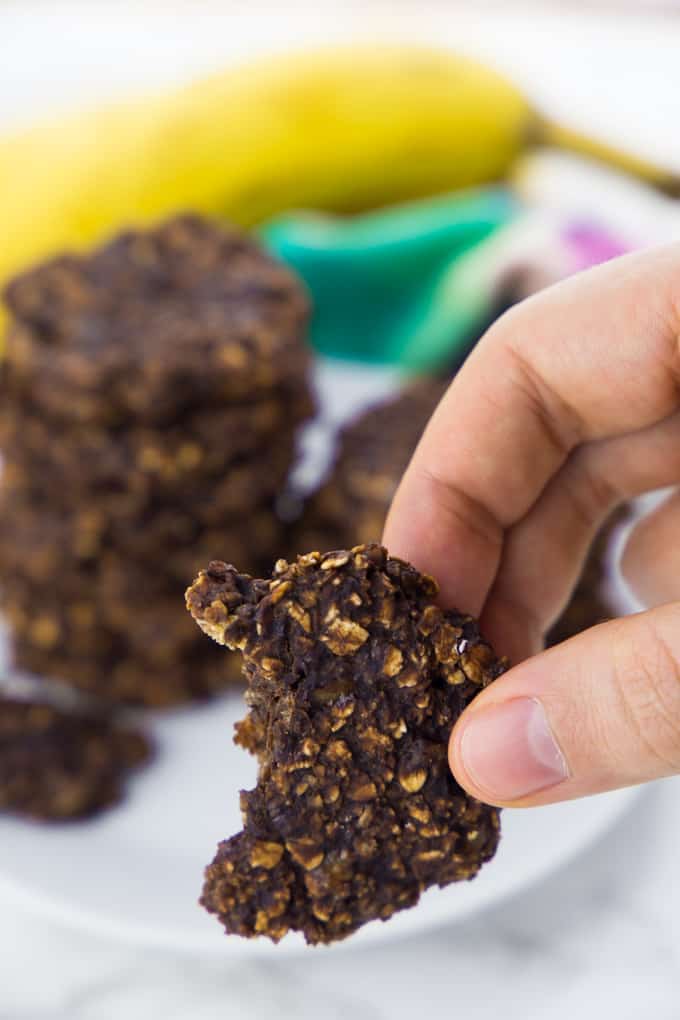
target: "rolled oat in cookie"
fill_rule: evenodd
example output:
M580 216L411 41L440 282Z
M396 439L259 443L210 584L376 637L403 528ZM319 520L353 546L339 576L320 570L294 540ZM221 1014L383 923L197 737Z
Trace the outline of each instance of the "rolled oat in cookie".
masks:
M204 631L221 644L242 650L247 686L248 715L238 727L236 740L260 759L257 787L241 794L244 830L222 843L206 874L202 904L219 918L228 932L248 937L264 934L276 942L290 931L302 931L308 943L326 943L346 937L370 920L389 918L397 911L414 905L427 887L473 878L494 853L499 841L499 811L470 798L453 779L447 764L447 742L453 724L471 699L505 669L470 617L436 606L437 583L377 545L362 545L350 550L302 555L292 564L279 560L271 580L255 580L222 562L212 562L187 592L187 607Z

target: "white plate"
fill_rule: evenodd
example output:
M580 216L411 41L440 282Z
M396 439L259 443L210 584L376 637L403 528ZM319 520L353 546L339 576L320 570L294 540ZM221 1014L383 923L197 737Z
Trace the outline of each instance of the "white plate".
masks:
M47 827L0 816L0 891L15 895L39 911L69 924L143 946L230 957L301 951L305 947L300 937L290 935L276 947L263 940L250 941L225 937L217 921L197 906L203 871L219 840L241 829L237 790L255 785L255 764L248 754L231 743L233 723L244 715L242 697L235 693L216 703L151 717L151 728L158 747L158 761L130 782L129 795L122 805L91 822ZM626 790L592 799L527 811L504 811L502 818L503 841L496 857L473 882L427 892L417 907L398 914L387 924L372 922L341 946L382 941L462 919L518 891L555 870L605 832L631 804L638 791ZM317 365L316 383L322 414L305 438L305 457L297 476L300 485L311 485L327 464L331 436L344 419L391 392L399 384L395 372L322 362ZM637 608L618 581L610 593L620 613Z
M52 827L0 817L0 892L15 896L41 913L80 928L142 946L229 957L298 952L305 948L300 936L289 936L276 947L264 940L250 941L225 937L218 923L197 905L203 870L219 840L240 829L237 790L255 785L254 760L231 742L233 724L245 713L241 696L234 692L216 703L151 717L151 728L158 746L158 760L130 784L129 796L121 806L90 822ZM427 892L417 907L398 914L387 924L372 922L341 946L365 944L416 933L437 925L459 921L519 891L557 869L606 832L631 805L639 790L633 788L581 801L530 810L504 810L502 817L502 842L496 857L473 882ZM615 593L622 611L631 604L625 593L618 585Z
M263 940L250 941L225 937L218 922L197 905L203 870L219 840L240 829L237 790L254 784L255 768L249 756L230 742L232 724L244 714L240 697L233 694L217 705L185 710L155 721L154 729L159 745L159 761L133 782L126 803L97 820L83 824L48 827L0 818L0 892L18 896L28 905L67 924L143 946L228 957L299 952L305 946L297 936L288 936L276 947ZM474 881L427 892L417 907L397 915L387 924L372 922L341 946L365 944L412 934L442 923L458 921L544 877L605 832L631 804L638 790L627 790L587 800L526 811L503 811L502 842L496 857Z

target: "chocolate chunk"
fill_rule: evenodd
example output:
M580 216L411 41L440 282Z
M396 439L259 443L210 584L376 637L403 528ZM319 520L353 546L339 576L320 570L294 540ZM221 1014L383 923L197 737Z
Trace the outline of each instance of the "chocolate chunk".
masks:
M149 231L125 232L90 256L62 255L20 276L7 286L5 299L15 322L8 335L3 369L6 387L41 409L44 414L59 421L116 424L131 418L136 422L171 423L186 408L249 400L291 382L295 388L306 371L308 355L299 338L305 334L309 303L293 275L245 235L194 216L182 216Z

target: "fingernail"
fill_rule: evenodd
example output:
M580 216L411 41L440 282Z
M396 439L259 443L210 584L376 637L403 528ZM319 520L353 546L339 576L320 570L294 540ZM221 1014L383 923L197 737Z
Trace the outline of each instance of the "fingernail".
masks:
M520 698L471 713L459 741L460 755L464 768L477 787L495 801L513 801L556 785L568 777L568 769L565 759L552 733L542 704L537 699Z

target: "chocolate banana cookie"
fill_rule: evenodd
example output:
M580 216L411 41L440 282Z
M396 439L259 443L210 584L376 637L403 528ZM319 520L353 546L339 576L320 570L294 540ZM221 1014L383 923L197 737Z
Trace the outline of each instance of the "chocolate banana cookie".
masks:
M425 378L406 388L401 394L369 410L342 430L338 439L338 451L328 478L306 503L302 515L293 530L292 545L295 555L310 549L344 547L379 541L392 498L427 423L448 385L444 380Z
M453 724L470 700L505 669L470 617L436 607L437 583L375 544L350 550L301 556L292 564L280 560L271 580L254 580L222 562L213 562L187 592L188 609L208 636L243 653L249 713L237 732L237 740L259 757L257 788L242 794L243 831L223 842L207 871L202 903L230 932L245 936L266 935L276 942L290 930L302 931L309 943L329 942L346 937L369 920L382 919L416 903L426 888L472 878L493 855L499 840L499 811L470 798L455 782L447 765L447 742Z
M44 821L70 820L92 815L119 801L123 793L125 778L128 772L141 766L150 756L151 749L146 739L140 732L122 727L104 716L68 713L47 703L20 700L0 695L0 810Z
M310 358L305 339L309 303L297 279L247 235L196 216L182 216L151 229L126 232L89 255L62 255L24 274L7 286L6 299L11 318L0 374L0 444L4 467L0 483L0 609L10 625L16 667L67 682L106 701L157 706L203 697L229 684L241 673L203 643L181 606L185 586L216 549L253 572L268 571L284 544L286 530L277 514L277 500L296 459L298 427L314 412L307 376Z

